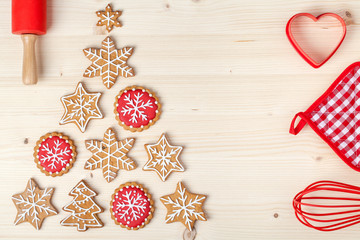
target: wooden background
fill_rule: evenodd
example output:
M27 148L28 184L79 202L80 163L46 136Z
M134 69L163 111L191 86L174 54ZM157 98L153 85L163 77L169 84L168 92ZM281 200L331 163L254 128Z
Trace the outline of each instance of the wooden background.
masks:
M360 28L357 22L360 15L360 3L356 0L348 1L222 0L112 0L113 7L124 11L120 19L125 27L113 30L110 35L116 42L117 47L132 46L136 49L128 63L135 68L136 77L125 79L121 77L109 91L103 86L100 78L84 79L82 73L90 63L83 55L82 48L99 46L105 35L104 29L95 26L97 18L94 12L104 8L108 2L101 0L48 0L48 33L40 38L37 45L39 51L38 60L40 80L36 86L24 86L21 82L22 43L19 36L11 34L11 1L0 1L0 108L0 217L0 238L9 239L181 239L185 228L181 223L165 224L166 209L159 200L161 196L174 192L176 183L181 180L195 193L209 195L204 206L209 221L196 223L197 239L354 239L360 236L359 226L331 233L318 232L301 225L295 218L291 203L295 194L314 181L329 179L360 185L360 175L343 163L321 139L308 126L296 137L289 134L288 129L294 114L307 108L335 79L347 66L359 59ZM348 33L337 53L321 69L313 69L298 56L285 37L286 21L297 12L308 12L316 15L325 12L341 12L349 9L354 21L348 27ZM159 121L149 129L140 133L131 133L118 126L113 113L114 98L121 89L132 84L144 86L156 92L163 105L163 113ZM122 170L113 182L107 183L102 176L101 170L87 171L83 169L84 163L92 155L84 147L85 139L101 139L107 127L114 127L118 138L135 137L136 143L130 154L139 167L129 172ZM145 185L154 197L156 209L154 218L145 228L137 231L129 231L114 224L110 217L109 202L114 189L125 181L136 181ZM71 137L77 145L78 159L69 173L57 178L47 177L36 168L32 158L34 144L40 136L52 131L60 131ZM53 204L61 213L45 219L41 231L37 231L28 223L13 226L16 210L11 200L12 195L23 191L30 176L42 187L55 186ZM85 179L98 193L96 199L106 211L99 216L106 226L80 233L74 228L60 226L59 222L67 215L61 208L73 199L67 194L80 179ZM63 113L60 97L72 93L79 81L83 81L89 91L100 91L102 95L100 106L105 116L103 120L92 120L85 133L81 133L73 123L59 127L58 123ZM173 144L185 146L181 159L186 169L185 173L173 173L164 184L154 172L143 172L142 167L148 159L143 144L156 142L163 131L168 134Z

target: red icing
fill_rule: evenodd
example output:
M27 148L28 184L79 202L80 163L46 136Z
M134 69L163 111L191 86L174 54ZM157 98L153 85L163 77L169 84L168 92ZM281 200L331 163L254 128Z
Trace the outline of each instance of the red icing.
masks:
M133 186L129 186L120 189L114 197L113 206L112 210L114 214L116 221L128 227L137 227L141 225L150 214L150 199L146 196L144 191L137 187Z
M39 163L42 167L44 167L46 171L51 173L55 172L59 172L63 170L63 168L67 167L72 158L72 152L71 145L63 139L58 136L51 136L42 141L39 147L38 157Z
M152 120L156 117L156 113L158 106L155 98L151 96L148 92L144 91L141 89L136 89L134 90L129 90L123 93L118 100L118 105L117 110L119 118L125 125L130 126L137 128L148 125L150 120Z

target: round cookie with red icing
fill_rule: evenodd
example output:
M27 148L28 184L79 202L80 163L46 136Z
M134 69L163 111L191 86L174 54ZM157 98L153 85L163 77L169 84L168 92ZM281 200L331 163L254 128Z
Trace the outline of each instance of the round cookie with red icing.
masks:
M115 108L114 112L119 123L122 127L133 132L139 132L150 127L152 125L159 119L161 111L160 112L161 105L158 100L154 93L150 92L149 90L142 87L136 86L130 86L120 91L116 98L115 104Z
M112 196L112 199L110 203L110 208L111 216L115 223L120 226L129 230L136 230L143 227L150 222L152 218L154 210L153 201L150 194L148 192L142 185L134 182L130 182L123 184L118 188L117 188Z
M54 132L47 134L43 136L38 140L34 149L34 160L40 170L48 176L60 176L68 172L72 166L75 160L76 154L76 148L72 141L66 136L60 133Z

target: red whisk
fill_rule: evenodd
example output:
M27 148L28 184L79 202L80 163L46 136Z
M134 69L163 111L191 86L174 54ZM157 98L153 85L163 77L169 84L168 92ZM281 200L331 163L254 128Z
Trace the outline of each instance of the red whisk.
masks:
M297 219L306 226L322 231L333 231L354 225L360 222L360 187L332 181L319 181L310 185L294 197L293 205Z

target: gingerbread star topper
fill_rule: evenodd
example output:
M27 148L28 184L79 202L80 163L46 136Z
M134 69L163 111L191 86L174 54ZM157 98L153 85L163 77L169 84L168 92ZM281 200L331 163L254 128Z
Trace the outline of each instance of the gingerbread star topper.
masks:
M174 146L170 145L167 139L165 134L162 134L160 138L157 143L152 145L148 144L144 144L146 149L149 157L148 161L143 168L143 170L148 171L152 170L158 174L162 181L165 181L172 171L184 172L184 168L181 164L178 158L183 148L180 146Z
M41 226L44 219L49 216L56 215L57 213L56 209L50 203L54 188L46 188L43 190L40 189L33 179L30 179L27 184L25 191L21 193L13 195L12 199L17 209L17 215L14 222L16 225L27 221L32 225L38 230L39 230Z
M195 194L191 193L187 190L182 182L178 182L175 193L161 197L160 199L167 209L167 215L165 219L166 223L178 222L182 222L190 232L193 228L194 224L196 220L207 221L205 214L202 209L202 206L206 198L206 195Z
M100 16L100 20L99 20L96 25L99 26L106 26L107 31L110 32L111 32L114 27L122 27L122 25L118 19L122 13L121 11L113 11L111 6L112 5L108 4L105 9L105 11L97 11L96 13L99 18Z
M83 75L85 77L94 78L92 77L101 76L104 85L109 89L113 86L118 76L121 76L126 78L135 76L133 68L129 67L127 63L128 58L132 55L133 51L133 47L125 47L120 49L116 49L114 42L110 37L106 37L102 42L101 48L87 48L83 50L84 53L87 58L93 62L85 71Z
M65 110L64 114L59 122L61 125L69 123L75 123L82 132L84 132L88 123L92 119L99 119L104 118L98 106L98 101L102 93L88 93L80 82L78 84L75 91L73 94L62 97L61 100Z
M85 169L92 170L98 168L102 168L103 172L103 175L107 182L111 182L116 176L119 169L132 170L136 168L134 161L129 158L127 154L132 147L134 143L134 139L130 138L125 139L117 142L114 131L110 128L108 128L103 137L103 141L91 140L85 140L86 148L94 154L85 164Z

